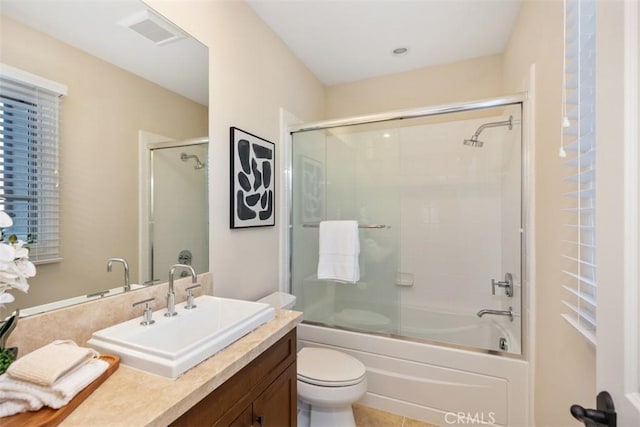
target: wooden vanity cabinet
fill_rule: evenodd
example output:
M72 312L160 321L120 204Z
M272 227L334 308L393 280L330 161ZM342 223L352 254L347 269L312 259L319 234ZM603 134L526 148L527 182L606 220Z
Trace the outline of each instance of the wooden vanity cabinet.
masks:
M296 347L296 330L294 329L286 335L171 424L173 426L194 426L275 427L295 427L297 423L297 396Z

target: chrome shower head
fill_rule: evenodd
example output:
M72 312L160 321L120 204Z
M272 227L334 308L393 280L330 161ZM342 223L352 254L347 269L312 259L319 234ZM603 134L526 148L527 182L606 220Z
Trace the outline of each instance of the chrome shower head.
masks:
M483 146L484 142L477 139L478 138L474 136L470 139L465 139L463 143L468 146L479 148Z
M481 125L470 139L465 139L463 143L466 145L474 147L482 147L484 143L478 140L479 135L487 128L503 126L507 126L511 131L513 127L513 116L509 116L509 118L507 121L503 121L487 123Z
M204 168L205 164L199 160L198 156L196 155L189 155L183 152L182 154L181 152L181 160L186 162L187 160L192 158L195 159L196 165L195 163L194 169L198 170Z

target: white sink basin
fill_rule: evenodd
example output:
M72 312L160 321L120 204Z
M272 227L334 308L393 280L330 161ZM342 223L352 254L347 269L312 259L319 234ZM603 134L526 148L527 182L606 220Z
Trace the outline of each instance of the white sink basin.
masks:
M164 317L165 309L155 311L153 316L154 324L144 326L140 324L142 316L93 333L92 337L87 344L102 353L119 355L122 364L151 373L174 379L186 371L224 348L261 325L275 318L275 310L269 304L203 295L194 299L196 308L187 310L184 303L175 305L178 315L171 317Z

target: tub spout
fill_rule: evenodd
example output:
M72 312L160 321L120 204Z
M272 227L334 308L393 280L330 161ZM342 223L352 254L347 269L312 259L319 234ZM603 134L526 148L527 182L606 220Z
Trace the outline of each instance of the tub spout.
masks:
M513 322L513 311L512 307L509 307L508 310L501 310L483 309L477 312L477 317L481 317L487 314L493 315L506 316L508 317L511 322Z

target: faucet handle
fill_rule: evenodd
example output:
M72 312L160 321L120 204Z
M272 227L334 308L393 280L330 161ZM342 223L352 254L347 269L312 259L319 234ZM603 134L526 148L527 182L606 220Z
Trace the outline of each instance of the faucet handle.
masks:
M197 307L194 303L194 301L193 290L202 286L199 284L195 284L184 289L187 291L187 304L185 305L185 309L192 309Z
M156 322L152 319L153 312L151 308L150 303L156 298L150 298L133 303L132 306L135 307L142 304L145 304L143 315L143 320L139 323L144 326L152 324Z
M497 281L494 279L491 280L492 288L492 295L495 295L496 290L496 286L500 287L505 289L505 295L509 297L513 297L514 293L513 275L510 273L505 273L505 281Z

